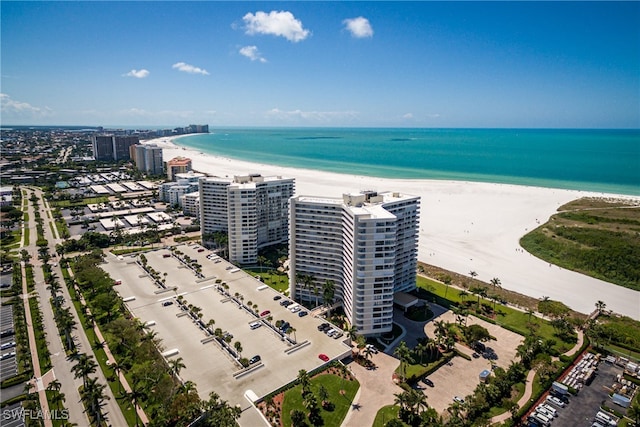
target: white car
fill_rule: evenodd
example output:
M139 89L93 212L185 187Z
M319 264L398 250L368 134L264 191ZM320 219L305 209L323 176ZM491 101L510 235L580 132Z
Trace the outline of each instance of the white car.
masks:
M610 426L616 426L617 422L608 414L604 412L600 411L598 411L596 415L596 420L605 423Z
M559 416L557 410L550 405L545 403L543 403L539 405L540 407L544 408L544 409L555 417Z
M368 349L374 354L376 354L378 353L378 349L372 344L367 344L366 347Z
M561 400L554 396L547 396L546 398L546 402L547 402L562 408L565 407L565 403Z
M262 324L259 322L253 322L249 324L250 328L253 330L258 328L261 327Z

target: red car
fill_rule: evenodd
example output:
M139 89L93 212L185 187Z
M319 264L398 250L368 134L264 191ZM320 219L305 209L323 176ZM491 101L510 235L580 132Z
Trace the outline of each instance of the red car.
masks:
M319 354L318 356L322 361L327 362L329 361L329 357L325 354Z
M270 314L270 311L268 310L266 310L260 313L261 318L262 317L266 316Z

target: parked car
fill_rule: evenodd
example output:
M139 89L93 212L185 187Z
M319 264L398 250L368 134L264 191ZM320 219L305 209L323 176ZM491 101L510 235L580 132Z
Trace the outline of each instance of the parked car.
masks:
M173 301L164 301L162 304L162 306L169 306L173 304Z
M321 323L317 328L317 330L322 332L329 328L330 327L329 323Z
M372 344L366 344L365 348L370 349L371 352L375 354L379 353L378 352L378 349Z
M262 317L269 315L271 313L270 310L266 310L260 313L261 318Z
M295 313L301 310L301 307L300 306L297 306L293 307L289 310L293 313Z
M318 356L322 361L327 362L329 361L329 357L325 354L321 354L323 353L319 354Z
M274 301L280 300L283 297L280 295L275 295L273 298Z
M421 381L425 384L430 387L434 387L434 383L429 378L425 378Z
M260 361L261 359L260 355L255 355L249 360L249 364L254 364Z
M300 311L298 314L299 317L303 317L309 314L308 313L307 311Z
M454 396L453 400L458 403L460 404L464 404L464 399L458 396Z
M552 404L562 408L565 407L565 402L554 396L549 395L549 396L546 397L546 401Z
M249 324L250 328L253 330L258 328L261 327L262 324L259 322L253 322Z

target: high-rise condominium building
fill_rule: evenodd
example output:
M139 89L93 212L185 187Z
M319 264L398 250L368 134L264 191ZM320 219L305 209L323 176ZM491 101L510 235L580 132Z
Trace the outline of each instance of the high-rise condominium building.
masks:
M91 137L94 158L99 161L110 161L131 160L130 147L139 143L139 137L130 135L97 135Z
M191 159L183 157L175 157L167 162L167 176L170 181L176 181L176 174L180 173L184 173L188 172L192 170L192 163Z
M294 178L264 177L258 174L243 176L235 176L233 180L221 178L204 178L200 180L200 205L201 227L203 235L217 231L228 232L229 260L241 264L252 264L257 262L258 250L267 246L287 242L289 226L288 224L289 198L293 196L295 187Z
M323 303L323 287L328 280L334 283L336 301L341 299L347 319L364 335L378 335L392 330L394 293L402 291L410 291L416 288L416 279L419 209L419 197L392 192L365 192L357 194L345 194L342 199L301 196L292 198L290 202L290 265L289 276L291 297L297 300Z
M137 169L152 175L159 175L163 174L163 163L162 148L152 144L147 145L135 145L135 161Z

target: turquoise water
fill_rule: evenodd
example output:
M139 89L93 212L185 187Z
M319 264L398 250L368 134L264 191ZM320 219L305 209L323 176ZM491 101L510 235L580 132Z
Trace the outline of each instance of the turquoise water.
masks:
M466 180L606 192L619 194L640 195L640 130L439 129L303 128L232 128L228 129L212 129L210 134L201 134L180 138L175 143L207 153L244 160L292 167L389 178Z

